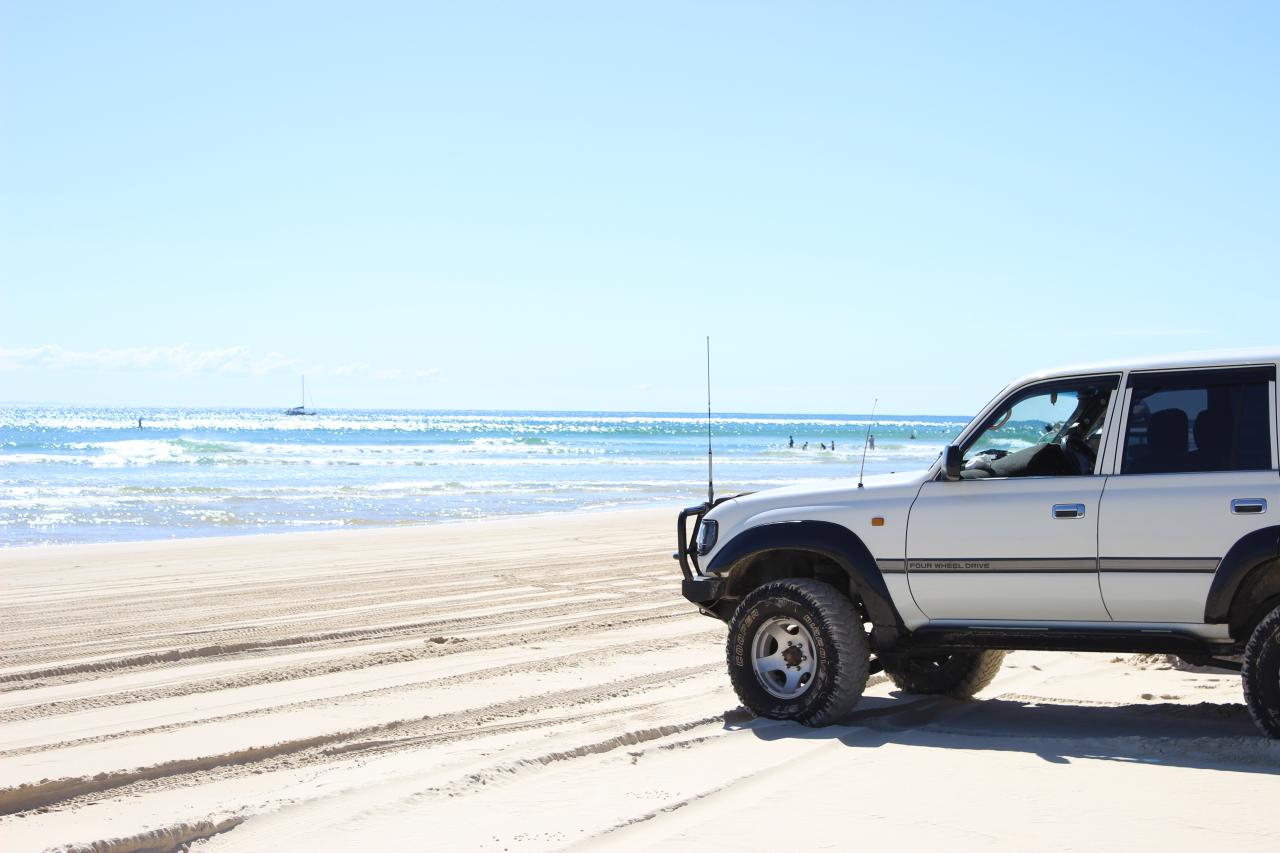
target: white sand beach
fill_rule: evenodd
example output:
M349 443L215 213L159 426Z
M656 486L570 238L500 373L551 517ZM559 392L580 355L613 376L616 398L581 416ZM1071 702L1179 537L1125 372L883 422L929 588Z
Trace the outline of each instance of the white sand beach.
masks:
M1272 808L1280 799L1280 745L1259 737L1242 706L1238 676L1113 655L1015 653L977 702L905 696L879 677L847 723L821 730L751 718L739 708L723 669L723 625L699 615L679 595L679 571L672 561L674 510L627 510L362 531L2 550L0 563L0 850L277 850L844 849L1277 849L1280 835Z

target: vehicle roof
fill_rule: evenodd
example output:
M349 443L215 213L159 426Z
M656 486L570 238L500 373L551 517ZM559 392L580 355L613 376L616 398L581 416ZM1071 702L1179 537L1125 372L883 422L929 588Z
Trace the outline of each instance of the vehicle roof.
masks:
M1082 374L1126 371L1210 367L1275 363L1280 362L1280 347L1260 347L1195 351L1155 356L1138 357L1104 362L1076 364L1054 369L1039 371L1022 377L1013 384L1020 384L1041 379Z

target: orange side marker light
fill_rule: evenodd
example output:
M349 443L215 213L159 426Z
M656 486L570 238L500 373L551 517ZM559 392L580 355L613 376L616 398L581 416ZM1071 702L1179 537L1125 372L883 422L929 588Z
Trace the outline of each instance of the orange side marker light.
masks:
M878 517L872 517L871 522L872 527L882 527L885 523L885 518L876 516Z

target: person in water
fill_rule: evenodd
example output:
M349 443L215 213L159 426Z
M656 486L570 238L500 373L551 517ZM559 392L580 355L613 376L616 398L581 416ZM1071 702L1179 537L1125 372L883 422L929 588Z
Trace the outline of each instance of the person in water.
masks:
M875 447L875 438L873 434L868 436L868 448L874 451Z
M834 452L836 449L836 443L834 439L831 443L831 450Z
M794 438L793 436L789 436L789 440L788 447L789 449L794 448Z
M804 442L802 446L802 450L807 450L808 442Z
M825 443L820 443L820 447L824 452L827 448Z

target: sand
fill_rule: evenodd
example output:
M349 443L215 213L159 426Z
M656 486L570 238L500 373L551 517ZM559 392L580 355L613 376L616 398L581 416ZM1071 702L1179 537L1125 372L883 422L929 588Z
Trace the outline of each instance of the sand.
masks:
M0 850L265 850L785 850L891 846L895 849L1280 849L1280 746L1257 735L1242 705L1237 675L1173 668L1162 660L1110 655L1016 653L977 702L906 696L878 677L846 724L820 730L752 718L740 709L723 672L723 625L697 614L679 595L673 509L561 515L367 531L0 550Z

